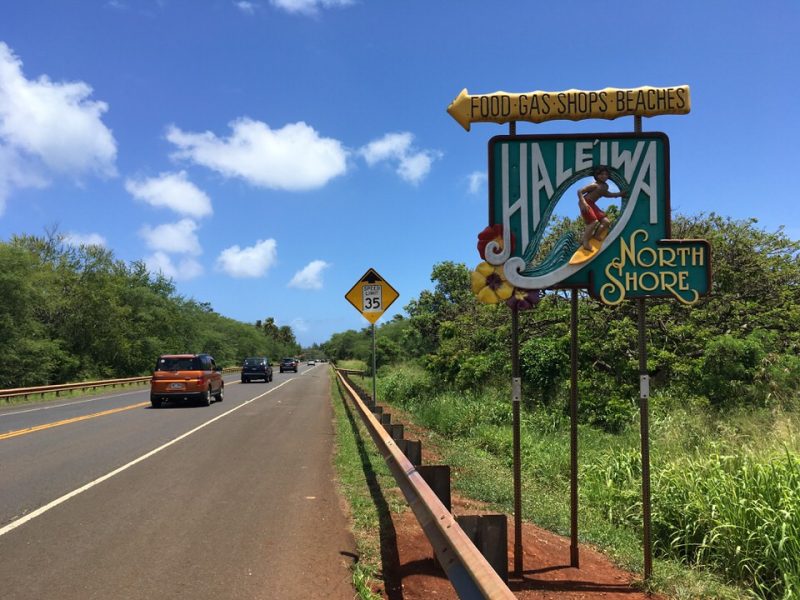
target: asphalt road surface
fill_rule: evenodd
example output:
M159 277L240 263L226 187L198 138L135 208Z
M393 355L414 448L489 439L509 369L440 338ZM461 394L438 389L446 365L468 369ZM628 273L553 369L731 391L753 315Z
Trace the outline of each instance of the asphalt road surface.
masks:
M0 409L0 596L5 600L30 599L298 599L353 599L350 568L355 555L354 543L335 488L331 463L333 434L327 366L301 367L299 374L274 372L274 382L240 384L237 377L226 377L225 400L206 406L168 404L160 409L149 408L149 389L111 393L101 396Z

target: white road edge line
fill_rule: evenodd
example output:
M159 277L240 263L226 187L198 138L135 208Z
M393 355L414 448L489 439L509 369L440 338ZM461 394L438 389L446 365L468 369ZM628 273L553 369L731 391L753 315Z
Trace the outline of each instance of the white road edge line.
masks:
M0 529L0 537L41 515L72 498L82 493L156 454L187 437L243 407L275 391L295 379L291 378L271 389L213 418L206 422L118 468L62 496L10 523Z

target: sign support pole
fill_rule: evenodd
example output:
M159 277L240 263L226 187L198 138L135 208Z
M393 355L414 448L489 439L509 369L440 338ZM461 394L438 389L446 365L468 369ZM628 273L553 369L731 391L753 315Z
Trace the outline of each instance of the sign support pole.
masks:
M570 434L571 466L570 489L571 523L570 563L572 568L579 568L578 519L578 376L578 290L573 288L571 292L571 350L570 354L571 370L570 403Z
M651 512L650 466L649 447L649 375L647 369L646 327L645 318L645 299L641 296L637 301L640 390L640 425L641 447L642 493L643 521L643 539L644 577L645 581L650 581L652 574ZM637 134L642 132L642 116L634 116L634 130Z
M512 399L513 421L513 467L514 489L514 573L516 577L522 577L523 571L523 553L521 503L521 446L520 442L521 432L521 378L519 357L518 320L518 309L516 305L511 310L512 320L511 324L512 344Z
M519 356L519 311L516 303L512 308L511 336L512 354L512 401L513 423L513 457L514 501L514 576L522 578L523 572L522 510L521 493L521 375ZM509 124L509 135L516 136L516 122L512 120Z
M373 322L371 327L372 331L372 387L372 399L374 404L377 404L376 389L376 332L375 325Z

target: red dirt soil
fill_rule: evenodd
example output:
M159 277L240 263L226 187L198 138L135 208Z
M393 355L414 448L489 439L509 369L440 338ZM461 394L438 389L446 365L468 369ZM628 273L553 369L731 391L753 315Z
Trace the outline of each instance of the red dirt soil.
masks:
M641 591L641 576L620 569L601 553L589 547L579 546L579 568L570 568L570 540L523 521L523 576L517 579L512 575L514 558L514 529L513 518L507 515L507 523L509 587L516 597L524 600L664 600L664 597ZM457 595L445 573L433 560L433 549L411 510L392 515L394 535L383 536L383 587L373 590L388 600L457 600ZM457 516L489 513L485 505L478 501L462 498L451 492L452 513ZM425 447L425 459L433 464L440 464L437 450L428 443ZM428 437L418 426L405 425L412 438Z
M636 588L636 582L642 581L639 576L620 570L608 559L593 549L581 546L579 550L579 568L570 567L570 540L543 530L527 523L523 523L523 578L510 577L509 587L517 598L527 600L659 600L659 596L649 595ZM432 548L411 510L393 516L396 546L390 554L396 555L396 565L384 571L385 588L373 590L388 600L456 600L458 596L443 570L434 564ZM458 515L482 513L453 497L453 512ZM513 572L513 519L508 518L508 539L509 573Z

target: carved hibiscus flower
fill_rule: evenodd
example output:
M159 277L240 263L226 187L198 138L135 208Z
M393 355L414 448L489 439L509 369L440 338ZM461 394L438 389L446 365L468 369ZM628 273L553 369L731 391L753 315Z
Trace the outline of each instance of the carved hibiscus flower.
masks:
M471 274L471 283L472 291L476 294L479 301L489 304L495 304L509 299L513 292L514 288L507 282L503 273L502 266L495 267L486 262L481 262Z
M542 294L541 290L535 289L528 290L526 289L514 288L512 295L506 300L506 304L511 308L515 308L518 310L527 310L536 306L539 302L543 294Z
M503 249L503 227L500 223L486 227L483 231L478 234L477 248L482 259L486 260L485 250L488 244L493 241L497 242L500 249ZM515 247L515 239L513 233L511 235L511 252L513 252Z

